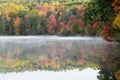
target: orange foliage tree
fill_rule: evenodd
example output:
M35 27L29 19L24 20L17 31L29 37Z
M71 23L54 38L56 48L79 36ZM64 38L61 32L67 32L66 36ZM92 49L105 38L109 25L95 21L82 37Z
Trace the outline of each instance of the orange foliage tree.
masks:
M112 5L114 8L115 13L116 11L116 18L115 16L114 24L118 26L120 29L120 0L114 0L114 3L113 1Z

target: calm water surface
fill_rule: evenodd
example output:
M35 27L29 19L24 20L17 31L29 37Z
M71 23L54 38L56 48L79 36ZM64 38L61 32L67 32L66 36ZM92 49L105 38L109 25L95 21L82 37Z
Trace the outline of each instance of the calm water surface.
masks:
M114 80L115 76L114 75L115 71L119 70L120 66L120 51L119 53L120 48L120 44L116 42L108 42L99 37L68 37L48 36L15 36L7 37L1 36L0 39L0 80L50 80L48 79L55 80L67 80L65 79L74 80L81 80L79 79L85 80L89 80L89 79L93 80L97 80L97 74L99 78L99 76L103 75L107 75L107 77L105 76L104 77L109 80L110 77L114 78L110 80Z
M0 80L67 80L65 79L74 80L90 80L88 79L94 80L98 80L96 76L98 75L98 71L96 70L95 72L94 70L89 68L90 69L88 69L81 71L77 70L77 69L66 71L60 71L56 72L52 71L35 71L29 72L27 71L23 73L12 73L0 74Z

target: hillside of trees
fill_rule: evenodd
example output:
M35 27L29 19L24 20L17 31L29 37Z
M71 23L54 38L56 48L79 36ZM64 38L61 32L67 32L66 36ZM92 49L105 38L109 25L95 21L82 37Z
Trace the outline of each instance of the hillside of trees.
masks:
M64 0L1 0L0 3L0 35L54 35L69 36L73 35L88 36L100 36L105 37L103 38L109 41L114 40L120 41L120 23L119 16L120 12L119 5L119 0L108 0L110 1L102 0L104 1L96 0L85 0L87 1L81 0L68 0L70 1Z

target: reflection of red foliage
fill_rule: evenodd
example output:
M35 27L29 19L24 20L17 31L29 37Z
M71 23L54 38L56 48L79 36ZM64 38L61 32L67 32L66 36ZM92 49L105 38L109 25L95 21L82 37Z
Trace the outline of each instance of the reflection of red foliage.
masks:
M55 57L56 52L56 48L52 48L51 53L50 53L52 57Z
M87 62L83 59L79 59L78 64L81 65L85 64Z
M16 55L18 56L22 53L21 52L19 45L16 45L15 50Z
M86 59L87 55L85 53L85 49L81 48L79 49L80 51L81 57L82 59Z
M96 66L100 66L100 64L99 63L95 61L94 63Z
M95 56L96 53L92 50L90 50L90 55Z
M81 54L85 54L85 52L83 48L81 48L79 49Z
M46 64L50 65L51 63L51 61L46 57L40 57L40 59L37 63L38 66L42 66Z
M65 52L66 51L64 47L61 47L60 51L61 49L61 52Z
M82 54L82 58L85 59L86 59L87 55L86 54Z
M97 47L95 44L93 47L94 52L95 50L96 52Z

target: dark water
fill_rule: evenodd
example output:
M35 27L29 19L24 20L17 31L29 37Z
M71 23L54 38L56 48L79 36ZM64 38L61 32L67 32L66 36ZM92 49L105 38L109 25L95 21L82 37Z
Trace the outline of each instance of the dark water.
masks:
M79 69L80 71L89 68L96 69L100 69L98 78L104 78L107 80L114 80L116 79L114 74L120 69L120 44L116 42L108 42L98 37L67 37L47 36L32 36L24 37L26 36L23 36L19 37L0 37L0 71L1 73L14 72L33 71L41 70L54 71L63 71L68 70Z

